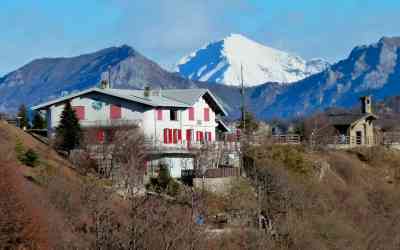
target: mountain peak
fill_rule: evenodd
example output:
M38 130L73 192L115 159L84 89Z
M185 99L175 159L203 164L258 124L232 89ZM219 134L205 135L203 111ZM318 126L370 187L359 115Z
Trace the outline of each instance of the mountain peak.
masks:
M380 44L384 44L395 47L400 47L400 37L382 37L379 41L378 43Z
M254 86L268 82L291 83L302 79L313 73L318 69L325 69L326 61L319 65L315 61L310 64L312 68L308 68L307 62L301 58L295 55L290 55L289 53L268 47L250 39L240 34L232 34L219 41L210 43L202 48L181 59L177 66L176 72L189 79L200 81L205 81L229 85L239 85L241 82L241 68L243 67L243 77L247 86Z

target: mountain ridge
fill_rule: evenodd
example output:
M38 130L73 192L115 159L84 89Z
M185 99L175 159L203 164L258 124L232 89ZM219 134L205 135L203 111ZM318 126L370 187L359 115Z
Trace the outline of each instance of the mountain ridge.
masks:
M129 46L108 48L92 53L70 58L48 58L35 60L0 78L0 112L15 112L20 104L33 105L59 96L64 92L73 92L97 85L101 80L110 78L113 88L142 89L145 85L154 88L208 88L218 96L229 113L231 119L239 118L240 114L240 91L238 87L212 83L195 81L183 78L176 73L167 71ZM245 94L246 103L249 109L262 119L270 119L276 117L290 118L308 115L314 112L323 110L329 107L351 107L358 104L358 96L372 94L375 100L381 100L386 97L400 94L400 85L398 81L400 77L400 37L390 38L384 37L376 43L368 45L355 47L349 54L347 58L329 66L326 70L289 85L284 85L280 83L269 82L256 86L246 87Z
M279 82L283 84L288 84L303 79L308 76L321 71L329 65L326 61L319 59L307 61L298 56L263 45L239 34L233 34L221 40L210 43L182 58L178 63L175 70L184 77L193 80L237 86L240 85L242 69L245 81L248 86L256 86L266 82Z

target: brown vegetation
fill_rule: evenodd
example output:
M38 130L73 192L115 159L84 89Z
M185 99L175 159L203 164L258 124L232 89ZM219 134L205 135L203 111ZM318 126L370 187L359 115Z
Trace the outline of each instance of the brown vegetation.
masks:
M400 182L400 153L380 147L354 149L350 151L309 151L301 146L263 144L256 146L247 145L245 162L247 178L237 178L230 191L222 196L188 188L181 187L179 193L173 197L164 194L140 195L139 188L142 184L137 177L142 174L144 152L138 149L142 137L132 137L123 143L134 144L120 161L122 165L123 182L127 191L123 196L117 195L116 189L111 181L98 171L75 172L69 162L60 157L52 150L21 131L0 122L0 225L0 248L21 249L283 249L400 249L400 193L398 189ZM33 168L19 164L15 150L18 137L25 149L33 149L39 156L39 164ZM271 222L271 226L260 230L257 218L262 213ZM204 219L204 226L194 223L200 214Z
M282 249L398 249L400 242L400 226L396 223L399 219L400 207L398 185L398 174L400 153L383 148L369 148L353 150L348 152L340 151L323 151L311 153L290 146L272 147L264 145L250 149L248 168L255 173L252 177L255 186L259 187L260 209L266 211L268 216L272 218L277 234L273 241ZM300 173L298 167L292 166L302 166Z

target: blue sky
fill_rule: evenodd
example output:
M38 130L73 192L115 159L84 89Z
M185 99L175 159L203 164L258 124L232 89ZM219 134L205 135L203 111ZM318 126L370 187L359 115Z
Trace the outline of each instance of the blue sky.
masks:
M36 58L47 57L72 56L95 51L102 48L127 44L166 67L170 67L183 56L212 40L217 40L233 33L240 33L269 46L295 53L305 58L321 57L333 62L346 57L352 48L357 45L373 43L383 36L400 36L400 14L400 1L396 0L257 0L65 0L0 0L0 76L11 71Z

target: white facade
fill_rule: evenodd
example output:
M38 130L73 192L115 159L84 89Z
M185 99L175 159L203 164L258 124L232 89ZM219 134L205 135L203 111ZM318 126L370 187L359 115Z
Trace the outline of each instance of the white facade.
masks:
M150 107L145 105L95 93L91 93L83 96L78 96L70 100L72 108L80 107L84 107L84 119L79 120L82 127L99 126L105 126L118 123L125 124L133 123L139 125L143 130L146 137L158 143L164 143L164 129L177 129L181 131L181 139L176 143L166 143L169 144L187 144L187 139L186 134L188 129L193 131L191 143L197 143L196 132L202 132L203 136L203 140L210 139L205 136L208 131L211 135L211 141L215 140L215 132L217 125L215 112L205 100L202 96L192 107L194 111L194 120L189 120L189 108L159 107ZM56 128L59 124L65 103L57 103L48 107L47 118L49 135L53 135ZM117 119L111 119L111 105L116 105L121 107L121 118ZM170 120L170 111L177 111L177 120ZM205 120L205 109L209 109L209 119ZM158 111L162 112L162 120L158 119Z
M178 156L184 154L183 149L188 149L189 146L195 144L211 143L216 140L217 117L217 113L224 114L223 109L208 91L199 92L199 95L193 95L190 105L187 98L184 102L179 102L178 98L180 93L175 90L176 98L157 96L152 100L151 95L148 100L143 94L140 96L139 91L131 91L127 90L125 96L114 95L110 90L110 94L103 90L94 89L93 91L86 91L35 107L34 109L46 111L48 126L48 135L53 136L56 129L60 122L62 112L67 101L69 101L75 110L83 128L94 126L98 127L119 124L137 124L142 129L145 136L154 147L158 147L158 153L162 153L162 157L155 158L157 163L161 160L170 166L171 174L173 177L180 178L182 169L193 169L194 162L188 155ZM117 107L118 112L117 118L111 114L112 107ZM176 119L171 119L171 112L176 113ZM131 99L133 92L136 99ZM120 89L118 93L125 93ZM170 99L172 105L168 105ZM180 149L180 151L174 150L176 148ZM184 90L184 94L189 90ZM158 103L163 103L159 107ZM204 97L208 94L207 98Z

